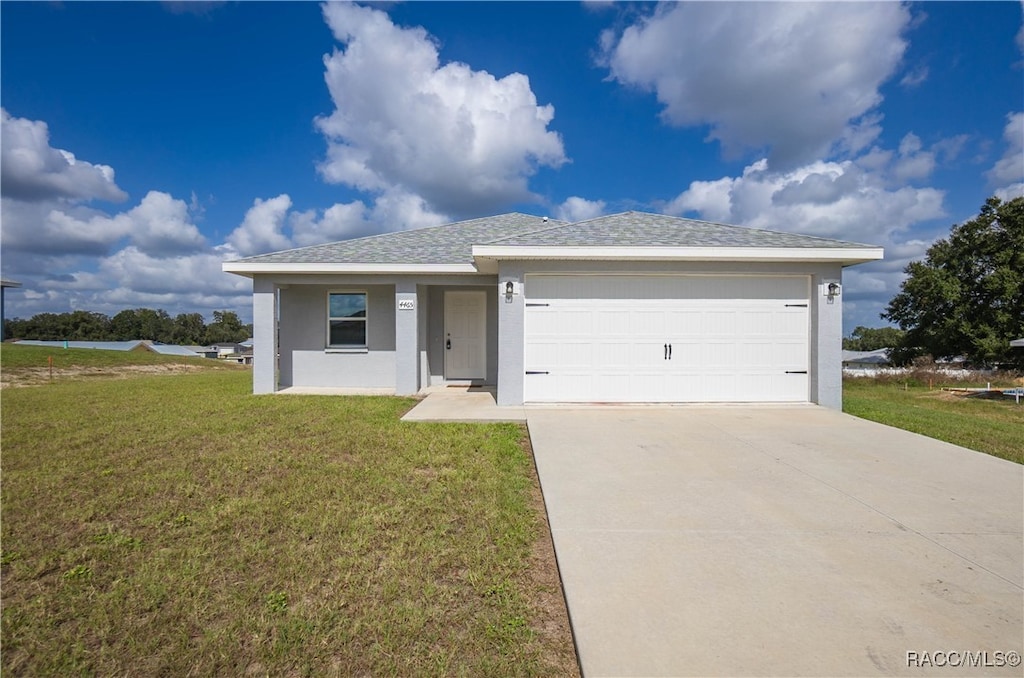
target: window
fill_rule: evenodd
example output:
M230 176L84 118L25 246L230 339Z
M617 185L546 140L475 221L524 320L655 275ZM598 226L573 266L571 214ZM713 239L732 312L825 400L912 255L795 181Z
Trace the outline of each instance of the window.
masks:
M328 345L332 347L367 347L367 329L366 325L367 307L367 296L365 292L329 292L328 297Z

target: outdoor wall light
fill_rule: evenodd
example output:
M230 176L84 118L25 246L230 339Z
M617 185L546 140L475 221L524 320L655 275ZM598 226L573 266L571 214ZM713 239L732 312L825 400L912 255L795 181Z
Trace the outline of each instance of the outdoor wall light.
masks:
M833 304L836 297L841 294L841 285L836 282L829 282L825 287L825 292L828 304Z
M506 303L511 303L514 293L515 289L515 285L513 281L507 281L505 284L505 299Z

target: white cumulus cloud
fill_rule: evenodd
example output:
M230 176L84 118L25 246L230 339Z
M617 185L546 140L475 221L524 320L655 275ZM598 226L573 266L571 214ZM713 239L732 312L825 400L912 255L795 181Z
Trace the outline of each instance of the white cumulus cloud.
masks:
M912 20L908 9L899 3L660 3L653 12L625 28L620 34L607 33L602 37L603 59L616 82L653 91L664 106L663 120L677 126L710 125L709 139L718 140L729 154L747 149L766 149L773 169L788 169L824 156L859 127L858 142L862 148L878 133L877 118L870 113L882 102L879 87L897 71L907 45L901 36Z
M989 181L997 187L995 192L998 197L1007 200L1024 195L1024 112L1015 112L1007 115L1007 123L1004 129L1003 138L1006 145L1005 153L987 174Z
M0 109L0 185L4 198L28 201L36 201L58 199L124 201L128 195L115 184L113 169L106 165L94 164L77 159L73 153L50 146L48 125L44 122L12 117L5 109Z
M594 201L585 199L577 196L572 196L556 207L554 214L556 219L571 222L575 222L595 218L604 214L606 207L605 201L599 200Z
M255 199L253 206L247 211L243 221L227 238L227 242L242 256L247 256L291 248L291 241L284 231L289 211L292 205L291 197L286 194L282 194L274 198L263 200L259 198Z
M336 110L315 122L328 141L327 156L318 169L327 181L345 184L367 192L420 196L425 202L422 211L461 214L489 211L505 203L532 199L527 180L541 166L557 167L567 161L560 136L547 128L555 114L551 105L539 105L526 76L516 72L500 78L458 62L441 64L437 46L422 27L397 27L385 12L346 3L325 3L322 12L334 35L345 47L325 56L326 80Z

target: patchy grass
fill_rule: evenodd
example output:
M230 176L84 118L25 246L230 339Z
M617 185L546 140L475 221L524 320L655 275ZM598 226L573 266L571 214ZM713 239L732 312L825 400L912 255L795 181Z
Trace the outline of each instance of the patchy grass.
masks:
M3 392L2 668L13 675L203 675L226 674L315 675L561 675L577 673L576 663L524 430L518 425L411 424L397 419L414 401L396 398L250 396L250 372L232 370L112 381L80 380Z
M878 381L862 378L844 380L843 410L850 414L932 437L1016 462L1024 464L1024 403L1017 405L1012 398L997 399L958 395L935 388L890 380Z
M3 387L20 386L37 386L51 383L84 378L125 378L142 373L157 374L168 374L214 370L229 370L244 371L250 368L233 363L199 357L167 356L143 350L125 351L115 351L95 349L66 349L5 343L0 345L0 381ZM51 358L53 362L52 369L49 362Z

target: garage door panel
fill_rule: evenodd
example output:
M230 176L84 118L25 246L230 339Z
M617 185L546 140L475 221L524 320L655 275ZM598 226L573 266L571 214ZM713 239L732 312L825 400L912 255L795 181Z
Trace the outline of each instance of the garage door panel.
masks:
M527 375L525 399L529 401L710 402L806 401L808 396L809 279L805 276L771 277L718 276L529 276L526 283L525 353L527 370L547 371L544 375ZM672 345L671 359L666 359L665 345Z

